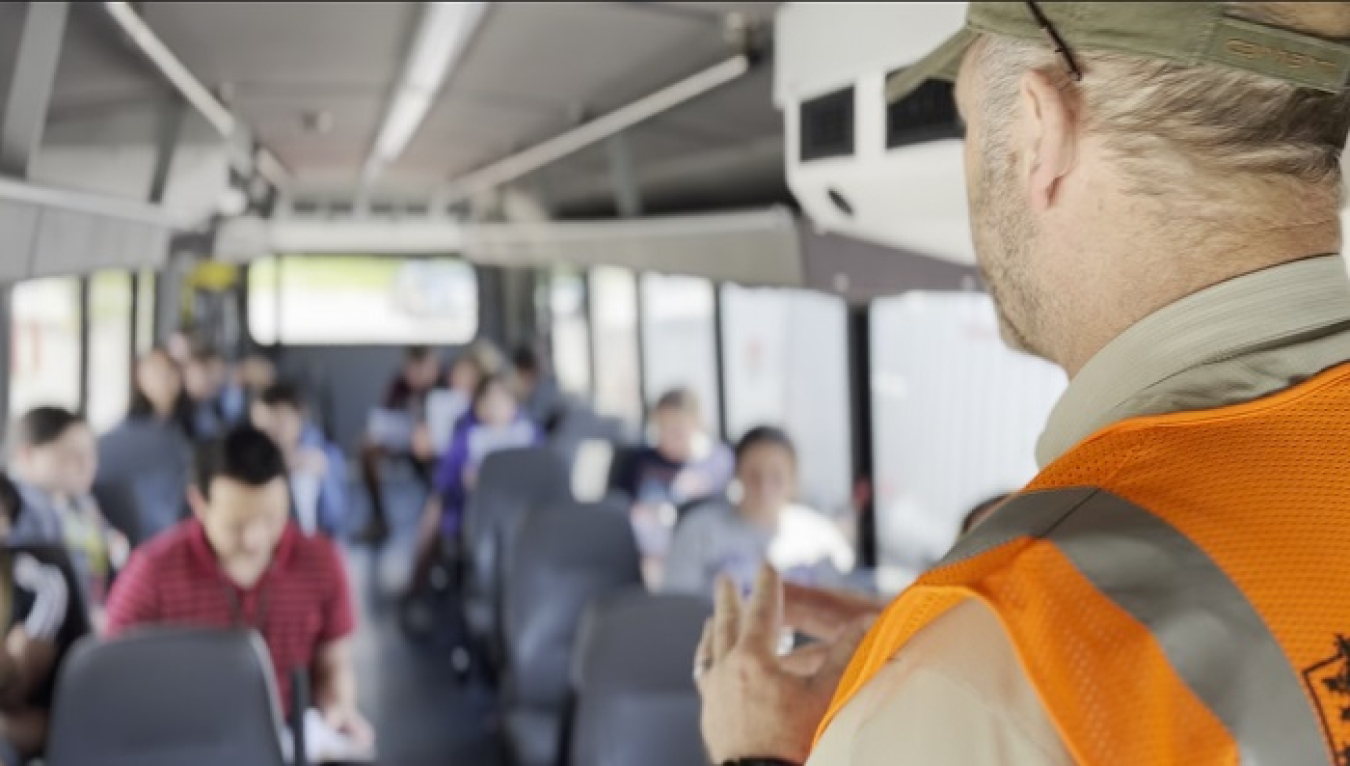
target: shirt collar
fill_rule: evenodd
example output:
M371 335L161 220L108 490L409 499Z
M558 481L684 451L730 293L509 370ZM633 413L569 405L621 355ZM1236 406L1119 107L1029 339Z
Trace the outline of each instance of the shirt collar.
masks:
M192 557L199 567L205 571L224 577L217 557L207 537L203 525L194 517L188 521L189 527L187 538ZM263 577L264 581L276 572L287 571L294 559L298 538L301 533L293 522L289 521Z
M1036 450L1040 466L1048 465L1092 433L1131 413L1121 411L1131 399L1179 374L1201 366L1292 343L1306 336L1350 322L1350 279L1341 255L1329 255L1288 263L1222 282L1178 301L1142 319L1105 346L1076 375L1052 411Z

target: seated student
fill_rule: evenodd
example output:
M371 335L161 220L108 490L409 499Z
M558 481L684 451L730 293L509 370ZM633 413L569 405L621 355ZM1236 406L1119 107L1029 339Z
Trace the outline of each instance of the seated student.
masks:
M559 386L553 376L548 373L543 360L533 344L526 343L518 347L513 354L512 360L517 388L517 396L528 416L546 432L551 433L561 417L565 402Z
M176 524L184 516L186 487L191 470L190 416L183 393L181 373L165 349L154 348L138 360L134 373L132 398L126 419L99 439L97 484L121 483L130 487L136 503L142 537L147 539Z
M91 493L97 469L97 453L93 433L85 421L73 413L57 407L38 407L26 413L15 425L12 437L12 474L23 501L23 512L13 531L12 540L17 543L62 545L67 549L75 569L81 577L98 621L112 573L126 562L130 547L125 537L108 525Z
M427 397L427 429L425 435L430 444L424 445L418 443L423 435L420 431L414 433L414 447L428 454L443 456L449 448L455 427L471 407L475 392L483 379L500 371L499 361L494 348L480 343L468 346L453 362L446 377L448 388L433 390Z
M70 588L58 567L43 563L30 554L0 548L0 621L5 635L0 644L0 766L19 766L44 751L47 736L50 696L55 680L57 660L76 636L71 634ZM23 515L23 503L16 486L0 474L0 546L12 542L12 532Z
M722 493L730 482L734 471L734 459L730 450L707 433L703 424L701 408L696 395L689 389L679 388L665 393L657 402L650 416L655 444L642 450L631 462L621 476L617 477L616 488L627 493L635 503L650 505L668 503L676 505Z
M749 594L760 566L767 560L791 583L819 587L839 584L855 564L855 554L841 533L825 516L793 502L797 490L798 468L795 448L786 433L774 427L758 427L748 432L736 447L736 474L740 490L739 502L713 501L690 512L677 527L664 567L664 590L712 595L717 577L727 575Z
M307 409L298 388L284 381L264 389L251 406L251 421L254 426L270 436L281 449L289 471L293 519L307 535L322 534L337 538L344 530L347 479L345 457L340 449L325 438L321 430L307 418Z
M734 458L730 450L705 432L697 396L687 389L674 389L659 399L650 416L655 444L639 452L615 477L615 488L626 494L633 503L633 524L645 559L651 566L666 554L677 508L698 500L721 495L731 481L734 471Z
M267 435L249 426L239 426L227 432L221 440L203 446L197 457L198 483L188 490L194 516L135 551L113 587L108 604L108 636L114 637L140 625L176 625L215 628L250 628L259 632L271 655L282 703L289 711L292 673L305 669L311 676L312 700L328 724L365 746L373 743L373 730L358 710L350 643L356 623L347 578L336 547L327 538L306 536L290 521L285 458Z
M184 387L191 410L191 437L198 442L215 439L227 428L238 422L246 415L243 389L232 378L224 357L213 347L204 343L198 343L193 348L188 360L183 366Z
M506 377L501 375L489 375L481 380L473 400L472 408L457 424L450 447L438 466L434 491L425 508L419 536L412 587L414 593L423 588L428 575L437 558L442 541L458 537L468 497L476 485L479 469L488 455L501 450L538 444L542 438L541 432L521 411Z
M371 517L368 526L358 534L358 538L370 542L379 542L388 535L388 521L381 488L381 466L385 457L394 456L407 458L420 478L429 483L432 457L426 439L418 439L420 449L415 449L410 433L398 440L372 429L365 437L361 450L361 460L364 483L370 499ZM380 407L380 415L399 414L410 428L424 422L426 397L435 388L440 377L440 361L428 346L414 346L407 349L400 373L390 384Z

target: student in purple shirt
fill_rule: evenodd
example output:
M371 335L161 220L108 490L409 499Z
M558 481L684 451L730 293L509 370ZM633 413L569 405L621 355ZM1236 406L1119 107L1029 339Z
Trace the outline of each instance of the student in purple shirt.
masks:
M434 491L428 501L421 524L411 590L415 594L424 588L445 542L457 539L468 496L474 489L482 463L488 455L501 450L536 445L542 441L542 432L523 412L505 375L492 374L483 377L475 391L471 408L456 425L449 448L439 463L434 482Z

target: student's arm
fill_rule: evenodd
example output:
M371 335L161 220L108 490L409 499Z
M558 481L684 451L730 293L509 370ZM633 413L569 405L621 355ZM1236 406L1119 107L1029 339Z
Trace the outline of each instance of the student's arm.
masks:
M66 623L70 597L68 584L58 567L41 563L31 556L21 555L14 560L14 580L16 589L32 594L32 605L20 621L10 629L0 650L0 707L11 709L22 707L53 672L57 651L57 640Z
M346 494L348 481L345 457L335 445L329 443L324 446L326 461L326 469L322 476L318 504L318 515L321 527L334 534L341 529L346 514L347 502Z
M329 597L324 605L323 624L311 671L314 703L324 716L329 725L349 735L361 745L373 744L373 730L357 708L356 684L351 655L351 636L355 628L355 618L348 581L335 547L325 542L326 560L322 565L331 584Z

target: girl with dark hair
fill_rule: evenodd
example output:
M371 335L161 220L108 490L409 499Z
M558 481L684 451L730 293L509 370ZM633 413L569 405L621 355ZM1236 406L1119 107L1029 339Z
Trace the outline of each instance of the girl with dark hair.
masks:
M141 357L135 366L129 411L124 421L102 437L98 442L99 470L96 482L101 485L121 485L129 489L139 513L139 530L143 540L176 524L186 513L186 488L191 465L192 419L190 408L185 396L181 371L165 349L156 347Z
M768 561L788 580L805 585L838 585L855 564L855 554L840 531L827 519L815 511L795 503L798 475L796 448L786 433L776 427L762 426L748 431L735 448L738 498L734 504L716 500L693 510L678 524L664 568L662 588L669 591L711 594L717 578L727 574L748 594L760 565Z
M434 492L428 502L419 532L419 543L411 590L414 594L422 589L438 556L442 541L457 540L469 493L474 489L482 463L492 453L507 449L536 445L542 441L542 432L522 411L507 377L501 374L488 374L479 381L470 408L455 427L450 446L437 469Z

